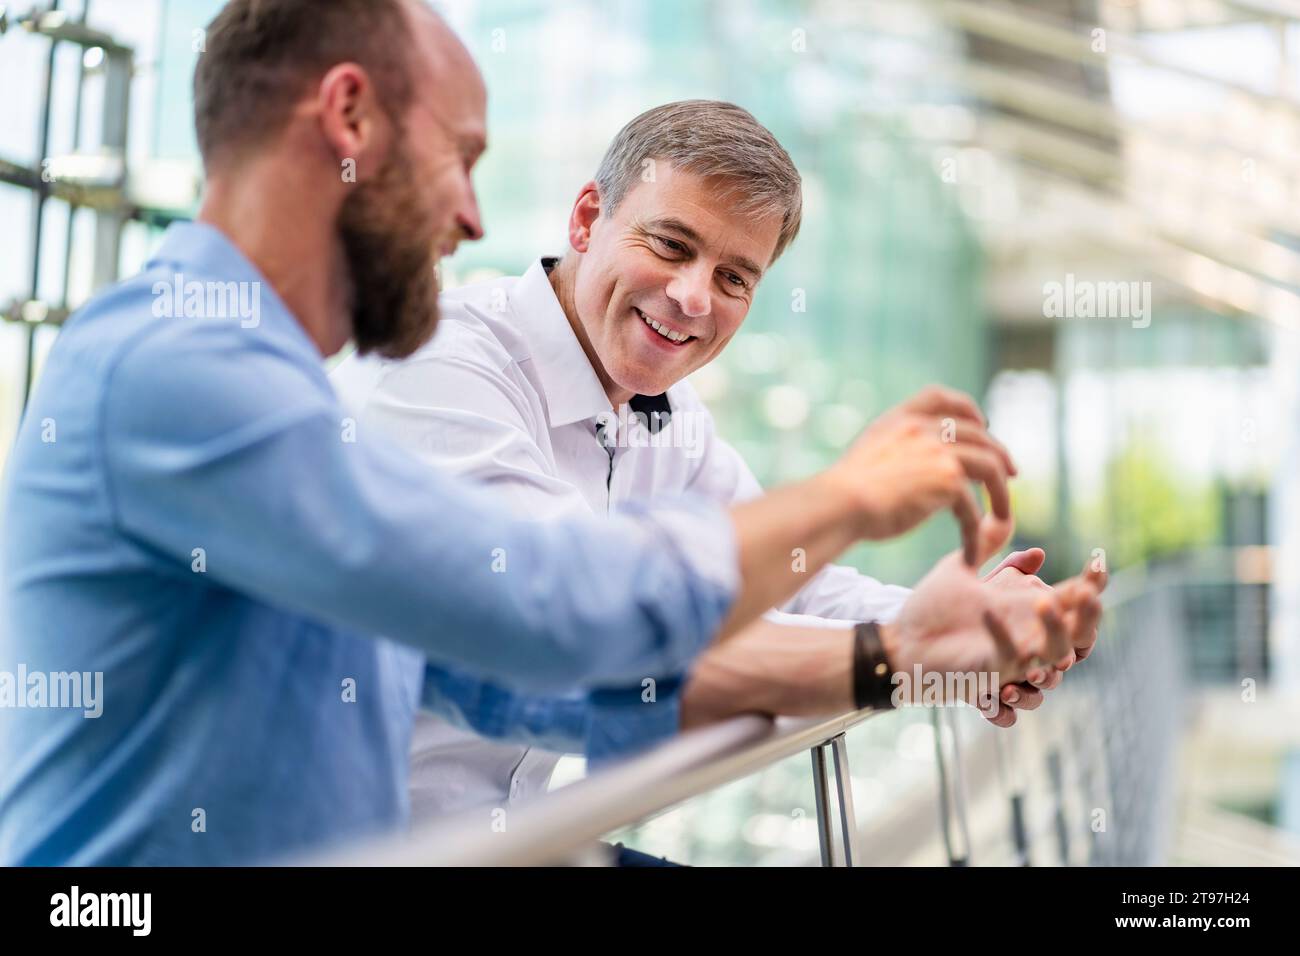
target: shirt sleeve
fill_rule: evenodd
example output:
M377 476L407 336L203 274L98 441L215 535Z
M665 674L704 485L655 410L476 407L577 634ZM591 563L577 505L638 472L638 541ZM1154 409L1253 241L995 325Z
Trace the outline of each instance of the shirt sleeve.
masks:
M473 479L521 514L539 521L592 513L577 488L553 472L534 435L546 425L537 417L544 414L511 380L479 359L450 354L445 344L432 358L420 357L387 369L356 410L361 427L378 429L435 471ZM558 752L583 753L593 767L643 750L677 733L680 726L680 678L670 675L645 676L634 685L558 696L520 694L494 683L430 665L426 670L422 706L459 727L486 736ZM593 588L593 600L601 600L602 587Z
M376 386L356 409L360 425L382 433L431 469L473 481L518 513L536 520L572 514L592 514L579 490L551 470L535 436L545 428L544 410L537 407L514 381L480 359L448 354L445 348L384 369Z
M113 519L128 538L175 561L178 573L206 573L213 582L334 626L387 637L422 650L435 665L457 665L527 690L551 691L579 686L626 686L652 674L676 673L707 645L734 598L738 574L731 520L715 505L688 499L607 519L525 520L511 514L492 495L423 465L376 435L352 434L323 372L245 331L175 332L162 329L136 345L111 372L102 402L100 428L105 490Z
M832 564L825 567L809 579L808 583L778 609L792 614L855 622L868 621L888 622L894 619L911 593L909 588L883 583L850 567ZM713 430L711 419L706 419L701 455L689 486L690 490L719 503L736 503L760 496L763 492L760 484L740 454Z
M593 767L640 752L676 734L680 726L680 690L683 682L678 678L643 679L639 685L623 688L606 688L563 695L531 695L506 689L500 685L433 665L427 665L421 705L459 728L487 737L510 740L531 747L538 747L558 753L583 753Z

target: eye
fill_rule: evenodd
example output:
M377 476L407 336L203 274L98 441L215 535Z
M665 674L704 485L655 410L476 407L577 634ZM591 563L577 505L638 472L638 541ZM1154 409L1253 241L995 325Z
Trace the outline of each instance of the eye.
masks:
M746 289L748 286L747 282L740 276L733 272L724 272L723 276L727 283L738 289Z
M661 247L676 255L685 254L688 250L683 244L676 240L664 236L654 235L653 238Z

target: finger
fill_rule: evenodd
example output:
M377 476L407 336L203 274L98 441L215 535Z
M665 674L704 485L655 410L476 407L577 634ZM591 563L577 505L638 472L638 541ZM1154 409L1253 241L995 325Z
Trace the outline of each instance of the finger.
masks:
M985 575L984 580L989 580L1003 570L1010 568L1027 575L1036 574L1041 568L1045 560L1045 550L1035 547L1024 550L1012 552L1004 558L989 574Z
M1098 594L1104 591L1109 581L1109 576L1103 557L1091 558L1086 562L1081 576L1083 580L1090 584Z
M1101 598L1097 597L1095 593L1085 593L1075 606L1076 617L1072 643L1075 647L1084 644L1090 644L1097 639L1097 626L1101 621Z
M1009 491L1007 485L1007 473L1001 460L991 451L971 446L959 446L954 446L954 451L960 461L968 477L982 483L988 488L993 513L1004 520L1009 520L1011 515Z
M1035 710L1042 704L1044 697L1042 691L1030 685L1024 683L1004 685L1001 695L1002 702L1019 710Z
M1072 637L1072 643L1079 644L1081 634L1086 637L1090 629L1095 629L1102 607L1097 591L1093 584L1081 577L1075 577L1056 585L1053 589L1064 611Z
M1077 659L1081 660L1090 653L1097 640L1099 624L1102 612L1102 606L1100 600L1094 596L1085 599L1078 609L1076 626L1072 639L1073 648Z
M1044 691L1053 689L1059 685L1063 677L1063 672L1051 665L1036 668L1032 668L1026 676L1030 686Z
M920 414L940 416L944 415L971 420L982 426L986 424L985 419L976 402L966 393L939 385L930 385L903 404L911 411Z
M1014 476L1018 474L1018 467L1008 448L998 439L990 433L984 432L985 436L992 450L1000 457L1004 464L1009 475Z
M1077 576L1058 583L1053 589L1060 601L1063 609L1066 613L1077 610L1085 600L1096 595L1096 588L1081 576Z
M1001 519L994 515L985 514L981 520L978 535L978 552L977 567L983 564L1004 547L1010 538L1015 526L1014 519Z
M1069 636L1055 598L1043 597L1038 605L1038 615L1046 631L1047 639L1046 652L1042 655L1045 661L1062 660L1071 647Z
M1016 721L1016 713L1013 708L1003 704L999 704L997 713L993 716L989 716L985 713L985 718L991 723L998 727L1005 728L1013 726Z
M962 444L969 447L983 448L996 456L1008 474L1017 474L1017 468L1011 454L1004 444L988 432L982 424L964 420L958 420L949 416L938 419L938 434L945 444Z
M980 514L978 505L971 489L966 483L961 482L956 490L955 497L951 507L960 527L964 563L973 568L977 568L980 563Z
M983 615L983 624L995 643L1000 677L1010 678L1013 683L1023 672L1024 655L1017 646L1010 632L1001 618L994 611L986 610ZM1001 672L1003 667L1011 669L1011 674Z

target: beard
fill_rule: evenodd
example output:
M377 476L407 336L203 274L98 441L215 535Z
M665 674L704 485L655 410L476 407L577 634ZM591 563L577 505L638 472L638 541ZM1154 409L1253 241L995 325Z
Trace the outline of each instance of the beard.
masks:
M388 159L372 180L359 185L340 208L339 231L353 284L352 318L353 334L359 355L373 351L386 358L407 358L431 338L438 322L438 282L433 249L439 232L435 218L415 184L404 140L398 140Z

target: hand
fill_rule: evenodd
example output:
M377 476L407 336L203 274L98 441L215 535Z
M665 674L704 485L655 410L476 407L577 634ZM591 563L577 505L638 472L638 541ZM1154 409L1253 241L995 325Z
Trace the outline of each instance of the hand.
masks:
M1060 583L1053 589L1061 601L1067 630L1070 636L1071 649L1065 657L1048 666L1031 670L1026 681L1006 684L1001 690L1000 698L1002 705L996 714L988 717L997 727L1008 727L1014 725L1016 718L1015 710L1034 710L1043 703L1043 692L1055 688L1061 681L1066 670L1089 655L1096 643L1101 612L1100 593L1105 589L1108 578L1102 563L1091 560L1083 573ZM1043 587L1048 587L1034 576L1042 565L1046 555L1039 547L1009 554L985 579L986 586L995 587L1004 586L1018 578L1030 578Z
M891 668L898 675L896 689L903 701L919 702L923 688L915 687L915 668L919 665L922 675L934 672L957 680L944 680L943 700L959 698L988 711L997 708L999 686L1020 681L1044 661L1062 660L1071 649L1060 601L1051 588L1033 586L1025 575L1022 582L1008 581L996 588L984 586L960 553L955 552L942 559L918 585L893 623L880 629Z
M979 549L980 508L968 482L981 481L988 489L994 516L1010 520L1010 502L1006 479L1017 471L1008 451L989 434L975 401L962 393L933 385L877 418L829 472L848 486L860 502L863 519L861 537L872 540L888 539L912 529L940 508L951 508L960 524L965 563L975 567Z

